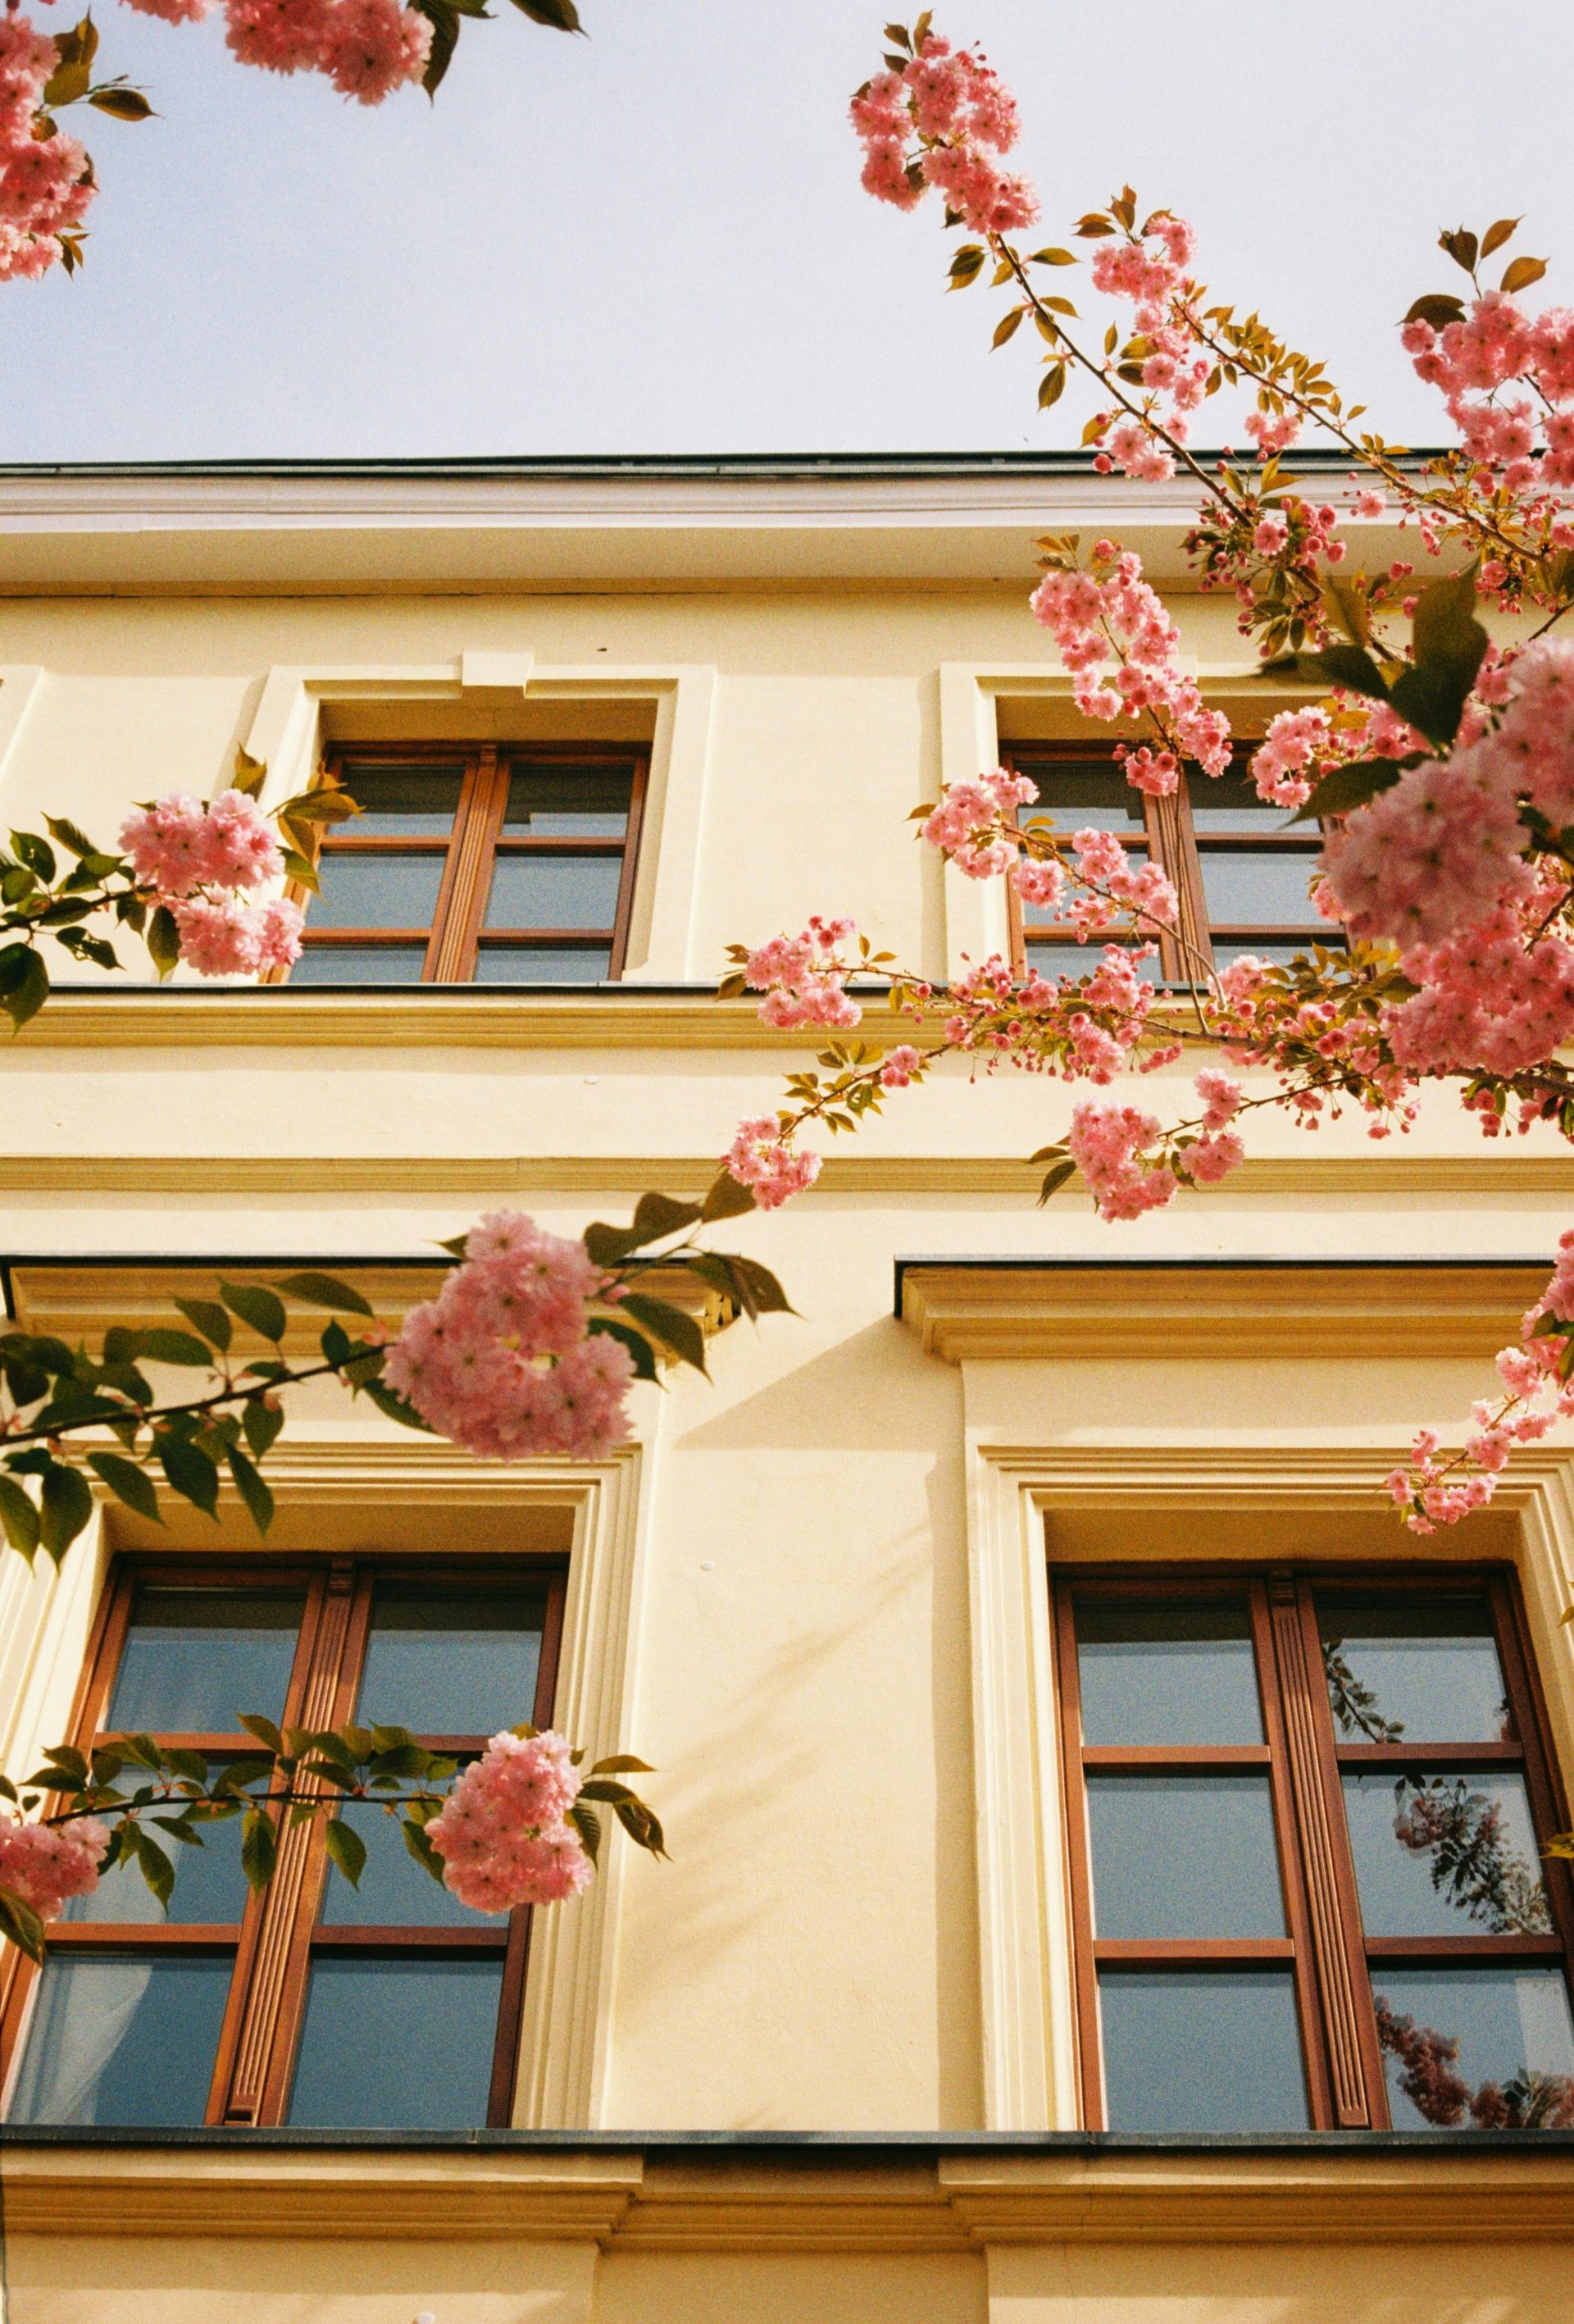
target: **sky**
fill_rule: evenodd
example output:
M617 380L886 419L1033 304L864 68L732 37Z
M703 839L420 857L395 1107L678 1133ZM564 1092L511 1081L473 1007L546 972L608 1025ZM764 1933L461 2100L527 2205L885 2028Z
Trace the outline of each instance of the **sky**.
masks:
M283 78L236 65L217 21L176 28L101 0L99 72L126 72L159 109L140 126L75 113L102 181L83 273L0 287L0 460L1017 448L1075 445L1091 401L1070 394L1048 415L1036 412L1036 339L988 351L1003 292L942 297L947 238L934 203L906 217L863 196L845 100L879 61L882 8L856 0L580 0L588 39L565 38L493 0L495 22L469 23L435 105L417 89L363 109L311 76ZM949 0L935 23L957 42L978 38L1021 102L1026 134L1015 160L1037 181L1054 238L1128 179L1145 207L1170 206L1197 225L1203 279L1312 351L1392 438L1425 445L1445 433L1436 399L1410 375L1394 326L1417 292L1464 286L1434 242L1439 227L1525 213L1519 248L1554 261L1535 299L1574 300L1574 174L1567 163L1574 11L1559 0ZM1229 414L1210 407L1196 440L1228 439ZM71 10L29 4L51 28Z

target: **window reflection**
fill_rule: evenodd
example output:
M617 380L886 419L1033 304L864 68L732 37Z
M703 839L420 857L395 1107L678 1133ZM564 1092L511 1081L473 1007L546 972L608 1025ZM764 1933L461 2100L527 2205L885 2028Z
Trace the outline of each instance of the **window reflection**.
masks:
M1345 1772L1343 1788L1365 1930L1372 1936L1551 1933L1552 1921L1540 1871L1535 1833L1523 1777L1515 1774L1476 1774L1461 1777Z
M1341 1741L1371 1743L1510 1740L1514 1734L1489 1605L1484 1595L1321 1591L1316 1599L1331 1709Z
M1374 1971L1375 2004L1395 2128L1574 2128L1574 2033L1564 1981L1557 1969L1486 1968Z
M237 1711L258 1711L275 1718L282 1714L305 1604L303 1592L139 1588L105 1725L108 1732L235 1733Z
M9 2117L25 2123L105 2126L179 2126L203 2122L231 1972L230 1956L156 1959L110 1955L51 1958L43 1969L29 2040Z

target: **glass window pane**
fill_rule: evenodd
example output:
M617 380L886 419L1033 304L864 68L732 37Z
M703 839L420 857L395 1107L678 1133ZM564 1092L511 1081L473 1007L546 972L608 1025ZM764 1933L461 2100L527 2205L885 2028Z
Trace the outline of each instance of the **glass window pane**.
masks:
M480 984L597 984L611 978L611 947L568 947L501 945L483 945L478 954L474 980Z
M1487 1600L1482 1593L1435 1594L1319 1591L1316 1600L1330 1695L1339 1740L1353 1742L1465 1742L1513 1739L1512 1721Z
M1346 1772L1343 1786L1365 1932L1371 1936L1551 1933L1552 1925L1523 1779L1514 1773L1429 1776Z
M1139 1600L1078 1595L1075 1607L1084 1742L1094 1746L1252 1745L1264 1741L1247 1603L1243 1596Z
M356 1886L330 1863L320 1920L327 1925L372 1927L477 1926L476 1915L410 1856L398 1821L370 1802L342 1806L338 1814L354 1827L367 1846L367 1859Z
M376 1591L356 1712L358 1721L410 1724L418 1707L422 1734L483 1737L533 1718L548 1594L538 1584L499 1588L461 1587L439 1591L389 1582Z
M1053 943L1028 940L1025 948L1026 967L1052 982L1063 975L1081 976L1096 967L1105 939L1095 939L1085 945L1063 941ZM1163 982L1163 972L1156 954L1137 962L1137 973L1143 982L1156 984Z
M290 2125L328 2128L456 2129L484 2126L502 1975L502 1960L318 1957L313 1965L289 2118Z
M321 895L309 900L308 921L313 929L420 929L429 927L435 915L446 856L435 853L382 853L325 850L319 867Z
M93 1894L68 1900L60 1918L69 1922L154 1923L190 1925L239 1924L249 1893L239 1857L243 1819L237 1816L204 1825L201 1846L182 1843L150 1826L148 1836L169 1855L175 1868L175 1883L168 1910L159 1903L139 1868L119 1862L103 1876ZM124 1778L119 1788L126 1792L136 1788L134 1779Z
M314 945L308 941L300 959L290 969L289 981L293 986L415 984L421 982L427 956L426 944L401 945Z
M443 839L449 835L458 804L464 775L464 765L391 767L356 761L345 762L340 772L343 787L364 809L359 816L330 828L360 835Z
M165 1733L235 1733L237 1713L256 1711L276 1719L281 1716L305 1605L303 1592L139 1588L104 1727L108 1730Z
M1305 2128L1309 2120L1292 1975L1286 1971L1103 1971L1099 1978L1109 2124L1116 2132L1269 2132Z
M1397 2129L1574 2128L1574 2033L1564 1979L1556 1968L1373 1969L1375 1999L1393 2121Z
M1277 965L1286 965L1308 954L1312 944L1318 943L1331 950L1343 950L1341 932L1330 927L1326 931L1290 944L1275 945L1255 939L1222 942L1213 938L1213 954L1216 967L1221 969L1237 960L1247 956Z
M1037 785L1037 798L1018 807L1018 821L1024 824L1047 816L1069 831L1090 827L1115 832L1127 844L1146 842L1143 798L1109 759L1086 762L1039 761L1019 755L1016 759L1016 770Z
M1283 829L1290 825L1292 810L1261 798L1245 766L1232 765L1219 778L1208 776L1194 766L1187 767L1185 778L1194 825L1198 833L1247 833Z
M1286 1933L1267 1775L1128 1775L1090 1772L1087 1780L1095 1935L1109 1940L1252 1939L1281 1937Z
M112 1955L89 1959L56 1953L45 1965L10 2117L12 2121L87 2126L173 2126L203 2123L233 1963L228 1956L153 1960Z
M515 764L511 772L503 834L517 836L622 837L626 832L632 790L632 769Z
M1210 922L1231 925L1315 926L1320 918L1309 899L1309 887L1316 872L1316 855L1290 851L1203 850L1199 853L1206 903Z
M497 856L484 923L488 928L597 929L613 927L622 868L621 856L554 855L531 853Z

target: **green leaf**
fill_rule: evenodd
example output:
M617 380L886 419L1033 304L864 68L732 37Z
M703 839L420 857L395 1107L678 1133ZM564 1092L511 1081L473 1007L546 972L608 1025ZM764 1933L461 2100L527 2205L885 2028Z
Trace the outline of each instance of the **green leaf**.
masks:
M1047 1202L1059 1188L1076 1175L1077 1165L1068 1158L1058 1163L1046 1173L1041 1184L1038 1200L1040 1205Z
M217 1469L207 1454L179 1437L162 1434L155 1438L154 1449L171 1488L216 1521L219 1480Z
M43 838L36 834L14 830L11 835L13 849L18 860L32 872L47 885L53 883L58 874L58 862L53 851Z
M566 1820L575 1827L586 1854L594 1865L597 1862L602 1837L601 1820L591 1807L576 1802L567 1812Z
M1522 256L1514 260L1505 270L1500 286L1504 293L1513 295L1542 278L1547 271L1547 262L1529 256Z
M274 1514L274 1496L251 1461L234 1445L228 1449L227 1460L237 1489L259 1534L266 1535Z
M254 1459L260 1462L263 1459L282 1428L284 1416L281 1409L272 1409L258 1398L247 1400L242 1410L242 1422L246 1440Z
M970 285L979 275L985 263L986 254L981 245L963 244L956 249L953 254L948 270L950 289L953 290Z
M419 1433L436 1434L410 1403L379 1379L366 1379L356 1383L358 1392L364 1393L380 1412L401 1425Z
M250 1886L254 1893L259 1893L267 1886L274 1869L277 1855L276 1831L270 1817L259 1808L251 1805L244 1812L241 1852L243 1868Z
M72 1542L83 1532L94 1512L91 1489L78 1469L54 1462L42 1478L39 1545L59 1563Z
M214 1362L213 1351L207 1342L192 1334L168 1328L152 1328L135 1333L135 1353L147 1360L174 1366L212 1369Z
M360 1292L334 1277L312 1271L303 1271L279 1281L275 1288L290 1296L319 1307L373 1316L374 1310Z
M241 745L236 746L231 787L244 795L254 798L260 797L265 784L267 773L267 762L254 758Z
M1021 323L1025 310L1018 307L1008 310L997 326L991 340L991 349L997 349L1008 342L1015 334Z
M514 0L514 5L533 22L545 27L569 32L584 32L574 0Z
M1322 816L1348 814L1395 784L1405 770L1402 762L1383 758L1355 761L1334 769L1319 780L1308 799L1291 820L1294 822L1314 821Z
M1402 321L1406 324L1418 319L1427 322L1435 330L1441 331L1452 322L1462 320L1464 314L1463 300L1450 294L1426 294L1413 301Z
M253 1736L278 1757L286 1757L284 1738L280 1729L272 1720L261 1713L237 1714L237 1723L242 1729Z
M353 818L362 811L349 793L336 786L325 785L289 799L278 810L279 816L299 823L336 823Z
M179 932L172 913L168 907L161 904L153 911L148 923L145 938L148 950L161 982L171 972L180 957Z
M309 893L320 895L320 882L318 872L308 858L292 848L286 847L281 850L283 871L288 880L308 890ZM428 73L430 71L432 51L428 51Z
M706 1370L704 1333L695 1319L669 1302L631 1292L620 1302L621 1310L685 1361L703 1373Z
M627 1754L616 1754L596 1762L589 1772L591 1775L613 1775L622 1773L655 1773L655 1769L636 1757Z
M152 1521L161 1522L155 1487L142 1466L115 1453L94 1452L87 1455L87 1463L120 1501Z
M101 854L94 844L75 824L67 819L45 815L44 821L52 836L69 852L81 859L94 858ZM114 863L121 859L112 857L105 860Z
M11 957L21 956L15 970L7 978L0 978L0 1005L11 1018L16 1031L38 1013L49 995L50 981L44 962L33 947L18 945L0 954L0 967Z
M400 1819L400 1828L408 1852L441 1885L444 1877L444 1862L428 1838L425 1829L407 1817Z
M644 1803L631 1796L617 1803L613 1810L620 1822L636 1844L659 1856L666 1853L663 1829L658 1818Z
M1055 362L1046 368L1041 380L1037 394L1037 405L1040 410L1048 409L1056 402L1063 392L1066 383L1066 367L1063 362Z
M657 1361L649 1339L641 1333L611 1317L594 1316L588 1321L587 1329L589 1334L612 1337L627 1349L634 1363L636 1378L653 1382L658 1379Z
M232 1342L233 1328L230 1317L223 1306L218 1304L176 1296L173 1303L193 1326L221 1352L227 1351Z
M151 117L154 112L151 103L140 91L129 87L112 85L89 91L87 101L93 107L115 118L129 122L138 122Z
M0 1523L9 1544L31 1563L40 1542L40 1523L38 1508L29 1494L10 1477L0 1472Z
M1029 263L1045 264L1056 267L1076 264L1080 263L1074 254L1062 248L1051 246L1040 250L1031 254Z
M287 1323L287 1314L282 1302L273 1292L261 1286L236 1286L222 1281L218 1286L225 1305L263 1337L277 1344L282 1340Z
M14 1892L0 1887L0 1932L33 1961L41 1962L44 1957L44 1935L42 1921L32 1906Z
M367 1856L366 1846L359 1832L338 1817L334 1817L325 1826L325 1841L329 1857L353 1886L357 1886Z
M753 1192L732 1176L730 1171L722 1169L704 1196L701 1211L702 1222L710 1223L747 1214L757 1207Z
M1373 659L1364 649L1351 644L1334 643L1319 652L1296 656L1296 668L1302 677L1320 679L1385 702L1389 699L1389 687Z
M174 1886L175 1875L173 1863L166 1851L154 1841L145 1830L133 1822L124 1827L131 1835L139 1866L149 1886L161 1904L167 1907Z
M777 1276L756 1260L734 1254L720 1254L744 1311L751 1315L768 1313L796 1314Z

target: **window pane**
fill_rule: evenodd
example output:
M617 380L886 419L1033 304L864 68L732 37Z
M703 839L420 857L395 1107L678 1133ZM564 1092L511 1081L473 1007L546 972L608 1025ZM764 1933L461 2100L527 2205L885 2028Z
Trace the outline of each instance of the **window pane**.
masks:
M1017 809L1020 823L1048 816L1069 831L1088 827L1116 832L1125 843L1145 843L1146 832L1142 798L1109 759L1084 763L1037 762L1018 755L1016 769L1037 786L1037 800L1025 803Z
M1109 1940L1250 1939L1283 1937L1285 1926L1267 1775L1149 1776L1090 1773L1087 1779L1095 1935Z
M301 957L290 971L290 985L371 984L413 984L421 982L427 956L426 944L401 945L313 945L308 942Z
M338 1815L354 1827L367 1846L367 1859L357 1886L353 1886L335 1865L329 1865L321 1916L325 1925L371 1927L477 1926L476 1915L417 1863L408 1851L398 1821L371 1803L345 1804Z
M489 928L609 929L614 925L622 864L621 857L532 854L497 856L484 923Z
M1394 2125L1398 2129L1574 2127L1574 2034L1564 1978L1556 1969L1484 1968L1467 1969L1374 1969L1375 2000Z
M1370 1936L1551 1933L1552 1923L1540 1873L1535 1834L1523 1781L1517 1774L1491 1773L1454 1777L1346 1773L1344 1792L1365 1931Z
M1292 1976L1288 1971L1109 1971L1100 1974L1100 1993L1109 2128L1118 2132L1267 2132L1306 2128L1309 2120Z
M435 853L389 854L326 850L319 866L321 895L309 900L308 921L313 929L367 928L413 929L430 927L436 910L446 856Z
M626 833L632 788L632 768L515 766L511 771L503 834L517 836L622 837Z
M1343 937L1337 928L1330 927L1327 931L1293 943L1276 945L1255 939L1222 942L1213 939L1213 953L1216 968L1221 969L1237 960L1247 956L1277 965L1286 965L1308 954L1311 945L1319 942L1330 949L1343 949Z
M1512 1722L1487 1602L1484 1595L1318 1591L1316 1600L1330 1700L1339 1739L1353 1742L1513 1740Z
M1063 941L1054 944L1028 941L1026 945L1026 965L1052 982L1063 975L1079 976L1087 973L1099 964L1096 955L1108 939L1095 939L1085 945ZM1137 973L1143 982L1156 984L1163 982L1163 972L1156 955L1137 962Z
M1204 774L1194 766L1187 767L1185 778L1194 825L1199 834L1282 830L1289 825L1292 809L1261 799L1246 768L1234 764L1217 779Z
M107 1730L161 1733L235 1733L237 1713L255 1711L278 1719L283 1711L305 1601L303 1593L151 1588L138 1589L125 1645L104 1726Z
M139 1869L120 1862L104 1875L93 1894L68 1900L60 1918L69 1922L158 1923L191 1925L239 1924L249 1892L240 1861L241 1817L203 1825L203 1845L184 1844L152 1827L148 1835L172 1860L176 1877L168 1911L160 1904ZM124 1791L136 1789L134 1778L125 1777L118 1787Z
M506 945L483 945L477 957L474 982L493 984L596 984L611 978L611 947L564 947Z
M330 828L360 835L444 839L449 835L459 800L464 771L463 766L379 767L361 761L345 762L341 770L343 786L364 810L359 816Z
M164 2126L200 2125L204 2117L233 1964L228 1957L151 1960L120 1956L73 1958L57 1953L46 1963L10 2118L18 2122L100 2126Z
M502 1974L502 1960L413 1960L318 1957L313 1966L289 2119L292 2126L350 2128L454 2129L484 2126Z
M384 1583L376 1591L355 1718L363 1723L410 1723L418 1710L421 1733L484 1737L533 1717L548 1595L539 1585L507 1588L456 1588L442 1591Z
M1140 1600L1085 1597L1075 1603L1084 1742L1091 1746L1251 1745L1264 1741L1247 1603L1243 1597Z
M1312 926L1320 918L1309 899L1309 886L1317 868L1315 855L1290 851L1219 850L1203 848L1199 856L1210 922L1237 925Z

